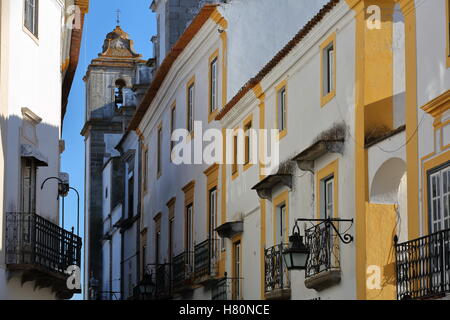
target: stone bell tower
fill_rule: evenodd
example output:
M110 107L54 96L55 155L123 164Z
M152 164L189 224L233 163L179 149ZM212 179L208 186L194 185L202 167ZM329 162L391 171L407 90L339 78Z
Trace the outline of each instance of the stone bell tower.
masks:
M85 124L81 133L85 138L85 242L84 278L85 297L90 298L93 289L89 282L102 283L102 260L101 241L103 234L102 225L103 193L102 169L105 159L118 154L116 147L135 111L138 102L133 88L142 83L149 83L150 79L142 79L142 69L148 69L141 55L136 53L133 48L133 42L119 25L112 32L108 33L99 56L91 62L84 78L86 89L85 114ZM101 291L101 287L95 289Z

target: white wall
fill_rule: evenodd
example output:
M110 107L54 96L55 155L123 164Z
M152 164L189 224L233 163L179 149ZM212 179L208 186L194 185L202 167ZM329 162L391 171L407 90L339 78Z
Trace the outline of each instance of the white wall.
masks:
M20 145L24 139L21 134L22 120L22 108L28 108L43 120L36 127L37 140L35 146L48 160L49 167L39 167L37 178L37 213L41 215L55 223L59 222L57 194L57 183L53 182L47 183L44 190L40 191L40 186L44 179L51 176L58 176L60 165L59 145L61 122L61 38L59 33L62 29L62 19L63 5L59 0L40 1L39 22L39 39L34 39L23 30L23 7L24 1L8 0L2 0L2 59L8 58L7 63L3 60L1 72L2 80L2 116L7 117L7 141L3 140L3 148L8 150L5 160L7 164L5 175L2 179L1 193L3 198L2 221L4 212L20 210L19 190L20 174ZM7 281L2 257L0 263L0 298L6 299L27 298L55 298L46 289L33 291L29 284L22 287L18 285L16 280ZM4 255L4 241L0 248L1 255ZM3 226L0 230L0 238L4 239ZM5 133L2 124L2 139ZM4 87L4 83L8 83L8 88Z
M230 98L253 76L280 50L284 47L301 28L326 4L329 0L285 0L281 1L265 0L233 0L228 4L222 5L221 11L229 24L228 32L229 42L228 63L229 67L228 74L229 79L228 86L228 98Z

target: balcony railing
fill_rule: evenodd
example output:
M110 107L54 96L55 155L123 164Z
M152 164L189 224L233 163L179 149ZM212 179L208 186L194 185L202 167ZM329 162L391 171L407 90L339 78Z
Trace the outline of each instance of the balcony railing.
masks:
M190 286L193 279L194 273L194 252L184 252L179 255L173 258L172 267L173 291L179 291L185 289Z
M396 251L397 291L397 296L399 300L408 299L425 299L437 297L450 293L450 228L418 239L395 245Z
M218 268L220 256L220 240L216 239L209 239L195 246L194 265L194 271L196 279L201 279L205 277L215 277L218 273Z
M289 291L290 287L290 281L289 272L286 267L282 254L283 250L288 246L285 244L281 244L272 247L265 250L265 290L266 296L270 296L274 294L281 293L285 291ZM282 294L281 294L276 297L280 298L284 298Z
M82 240L72 232L66 231L55 224L34 213L6 213L6 262L9 268L21 268L27 266L32 266L48 272L64 275L68 267L74 265L81 266L81 254Z
M340 282L341 278L340 266L339 239L333 227L329 221L325 221L310 228L305 231L305 239L306 245L309 249L310 253L306 267L305 278L305 286L310 289L321 290L336 284Z
M211 300L243 300L243 294L242 290L243 286L243 278L229 278L227 276L217 281L212 287L211 293L212 293Z

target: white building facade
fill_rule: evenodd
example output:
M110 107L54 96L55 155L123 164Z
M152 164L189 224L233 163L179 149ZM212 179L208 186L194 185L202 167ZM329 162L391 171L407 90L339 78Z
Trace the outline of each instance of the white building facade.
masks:
M62 138L62 124L68 96L77 64L84 16L88 9L88 1L42 1L37 0L17 1L1 0L1 45L0 77L1 99L1 178L0 199L1 209L0 218L0 299L68 299L76 292L66 286L66 268L72 265L80 266L81 250L81 239L72 232L60 229L59 196L67 194L68 180L57 180L65 175L60 174L60 157L65 148ZM79 24L75 26L66 24L74 16Z
M272 3L231 1L217 6L205 5L163 61L129 128L136 131L142 147L141 242L143 267L152 266L150 274L157 284L153 297L183 299L403 299L443 298L448 292L448 268L437 263L445 260L448 238L448 107L448 1L425 2L409 0L391 1L337 0L324 2L292 3L279 7ZM278 150L261 141L261 136L243 138L241 146L233 139L223 138L223 154L231 153L232 160L242 158L240 164L204 163L200 156L213 138L202 141L202 129L235 130L264 129L277 131L280 165L269 173L262 171L268 166L258 161L271 159ZM305 271L288 271L281 256L296 225L311 253ZM184 149L195 164L174 164L170 156L172 148L179 150L170 140L172 131L180 128L188 130L188 148ZM422 272L433 279L410 279L412 265L419 263L408 253L413 246L424 262ZM267 22L269 17L279 17L286 25L274 26ZM441 251L432 256L420 256L430 246ZM292 25L291 14L301 18ZM439 36L429 38L431 31ZM170 274L169 281L161 275Z

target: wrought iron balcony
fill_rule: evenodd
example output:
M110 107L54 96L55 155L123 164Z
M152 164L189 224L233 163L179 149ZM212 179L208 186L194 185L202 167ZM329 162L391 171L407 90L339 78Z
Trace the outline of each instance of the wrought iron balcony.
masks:
M22 282L31 281L36 281L36 286L47 287L51 287L61 299L68 299L75 293L80 292L67 289L66 281L68 277L66 271L69 266L81 266L81 254L82 240L72 232L67 231L61 228L57 225L34 213L6 213L6 263L9 270L14 271L21 272Z
M399 300L414 299L423 299L438 298L450 293L450 228L430 235L406 242L395 245L396 253L397 289L397 296Z
M195 246L194 265L194 272L196 281L200 282L207 281L217 276L218 272L219 263L220 255L220 240L216 239L207 239L207 240Z
M282 253L284 249L289 246L285 244L280 244L267 249L265 249L265 294L267 299L289 299L291 295L290 278L290 274L285 265Z
M194 252L184 252L179 255L173 258L172 267L173 291L178 292L191 289L192 288L192 284L194 273Z
M242 288L243 288L243 278L228 278L225 274L225 277L219 280L212 286L212 295L211 300L243 300Z
M305 231L305 242L310 251L309 259L306 266L305 279L305 284L307 288L321 290L339 282L341 278L340 269L339 242L337 238L338 237L331 225L323 222L310 228Z

